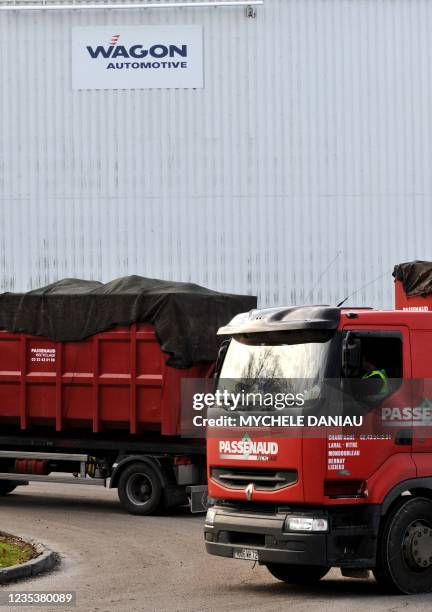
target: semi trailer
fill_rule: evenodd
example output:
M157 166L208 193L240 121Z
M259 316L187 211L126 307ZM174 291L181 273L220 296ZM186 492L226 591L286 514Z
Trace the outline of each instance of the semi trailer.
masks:
M303 406L289 409L286 414L307 415L326 402L325 393L341 398L341 407L354 406L364 425L363 429L325 428L320 430L240 427L207 429L207 452L210 507L206 517L204 532L207 553L235 559L250 560L267 567L273 576L288 583L312 584L326 575L330 568L338 567L345 576L368 578L371 570L380 584L389 590L406 594L432 591L432 263L414 262L395 266L396 310L386 311L364 308L311 306L254 310L236 317L218 333L230 342L222 346L217 375L220 386L234 380L241 386L253 377L256 391L277 372L279 391L283 380L288 390L311 390ZM373 362L375 394L356 396L356 388L367 382L363 364Z
M211 374L218 349L216 329L236 313L256 304L255 298L214 292L194 284L168 282L134 276L103 283L69 279L23 294L0 294L0 495L7 495L18 486L32 482L59 483L117 488L120 501L130 513L143 515L152 514L161 508L191 502L192 511L202 511L206 494L205 446L202 441L182 437L180 429L181 390L182 380L189 377L205 377Z

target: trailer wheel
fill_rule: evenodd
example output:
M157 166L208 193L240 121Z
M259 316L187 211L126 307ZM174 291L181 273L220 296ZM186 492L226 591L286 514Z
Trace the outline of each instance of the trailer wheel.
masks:
M270 573L277 579L290 584L306 585L316 583L327 574L330 568L325 566L296 565L273 563L268 563L266 566Z
M406 594L412 594L432 591L432 499L417 497L401 501L389 515L385 523L378 542L377 566L374 570L374 574L378 583L388 591Z
M158 508L160 504L162 495L162 486L159 477L154 469L145 463L135 462L125 468L120 475L118 483L118 495L122 504L130 513L138 515L148 515L154 513Z
M17 484L11 481L3 480L4 481L0 481L0 496L3 496L8 494L12 492L17 486Z

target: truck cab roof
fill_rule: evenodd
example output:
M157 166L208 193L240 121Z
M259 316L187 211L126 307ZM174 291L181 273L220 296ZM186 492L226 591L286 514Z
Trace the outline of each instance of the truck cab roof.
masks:
M218 330L218 335L231 335L254 333L308 329L334 330L345 327L350 323L358 325L391 326L403 325L413 329L432 329L432 311L422 310L380 310L358 307L336 307L324 305L279 307L264 309L255 309L235 316L229 323Z

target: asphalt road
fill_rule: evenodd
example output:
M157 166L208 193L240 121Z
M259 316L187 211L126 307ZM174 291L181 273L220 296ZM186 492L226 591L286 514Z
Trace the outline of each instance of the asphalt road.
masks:
M373 580L363 581L342 578L336 569L314 588L293 588L277 581L262 567L253 567L251 562L227 560L207 555L203 547L202 528L203 518L182 509L168 516L150 517L135 517L124 512L117 500L116 492L79 486L31 484L0 500L0 530L42 541L61 555L61 566L52 573L7 586L0 586L0 590L35 591L54 590L77 591L77 604L75 608L59 608L90 612L163 611L276 611L287 609L291 612L338 611L423 611L432 609L432 595L387 597L380 595ZM20 611L36 608L20 607Z

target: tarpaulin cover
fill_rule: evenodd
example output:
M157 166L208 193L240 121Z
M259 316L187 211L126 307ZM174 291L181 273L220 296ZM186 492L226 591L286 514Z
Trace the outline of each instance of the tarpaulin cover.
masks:
M195 284L165 281L137 276L128 276L103 284L99 282L76 279L64 279L44 287L24 293L0 293L0 328L12 332L21 332L45 337L55 341L77 341L119 325L127 325L137 322L148 322L153 325L162 350L169 354L168 365L184 369L196 363L216 360L220 340L216 336L217 329L230 321L233 316L256 307L256 297L216 292Z
M414 261L399 264L394 267L393 274L394 278L401 281L405 292L407 296L424 295L432 294L432 262L420 261Z

